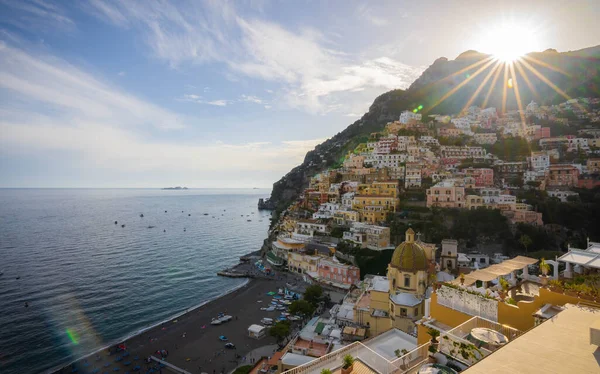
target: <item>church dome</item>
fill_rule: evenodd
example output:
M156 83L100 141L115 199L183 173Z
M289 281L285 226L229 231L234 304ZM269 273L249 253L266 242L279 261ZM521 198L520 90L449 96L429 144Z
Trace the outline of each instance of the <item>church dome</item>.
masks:
M393 254L390 265L402 271L406 271L415 272L421 270L428 270L428 263L425 251L421 245L414 241L415 232L410 227L406 232L406 240L396 248Z

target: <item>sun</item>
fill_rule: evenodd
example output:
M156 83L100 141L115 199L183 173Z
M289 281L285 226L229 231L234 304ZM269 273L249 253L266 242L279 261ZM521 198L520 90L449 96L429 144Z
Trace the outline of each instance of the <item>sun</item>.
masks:
M539 49L539 45L534 28L515 22L504 22L498 25L494 25L484 29L480 37L480 51L491 54L499 61L508 63L516 60L527 53L535 51Z

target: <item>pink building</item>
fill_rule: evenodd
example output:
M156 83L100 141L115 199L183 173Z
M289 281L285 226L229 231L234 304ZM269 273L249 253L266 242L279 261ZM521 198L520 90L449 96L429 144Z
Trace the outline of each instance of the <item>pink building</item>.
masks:
M343 285L350 285L354 284L358 281L360 281L360 271L358 267L342 264L327 260L320 260L318 266L318 276L320 281L335 283Z
M467 176L472 176L475 180L475 187L492 187L494 183L494 176L493 169L489 168L469 168L464 170Z
M545 138L550 138L551 136L551 132L549 127L542 127L540 128L535 130L534 137L534 138L532 139L537 140Z

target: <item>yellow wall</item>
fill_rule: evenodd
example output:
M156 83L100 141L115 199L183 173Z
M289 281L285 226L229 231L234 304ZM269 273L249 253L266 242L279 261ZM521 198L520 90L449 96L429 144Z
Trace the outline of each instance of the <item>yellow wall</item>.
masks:
M417 345L419 346L426 343L430 341L431 339L427 332L428 331L428 327L427 327L422 324L417 324Z
M545 288L539 288L539 296L534 298L532 302L521 301L517 303L517 306L511 305L501 302L498 303L498 323L512 327L522 331L526 331L535 326L533 314L546 304L551 304L561 306L568 303L575 304L584 301L587 303L596 304L600 309L600 304L595 303L572 296L559 293L553 292ZM437 296L434 292L431 296L430 313L431 317L442 323L451 327L455 327L467 321L473 316L442 306L437 303Z
M594 304L593 302L581 299L576 297L554 292L548 289L540 288L539 291L540 295L531 302L519 301L516 306L503 303L499 303L498 308L498 317L499 323L508 325L522 331L527 331L534 326L534 319L532 315L534 313L546 304L551 304L561 306L568 303L577 304L582 301Z

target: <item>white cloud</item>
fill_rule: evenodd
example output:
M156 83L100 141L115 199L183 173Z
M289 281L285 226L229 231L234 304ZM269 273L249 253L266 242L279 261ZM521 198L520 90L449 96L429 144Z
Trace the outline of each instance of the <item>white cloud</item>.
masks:
M282 84L277 101L278 105L292 106L314 113L326 113L332 110L331 101L337 101L335 108L343 113L348 111L335 95L344 92L360 92L370 88L380 89L405 88L421 73L422 69L410 67L386 57L352 59L317 30L305 27L298 30L291 30L272 22L246 15L240 16L231 2L207 2L200 4L165 3L155 1L111 3L95 0L94 5L99 17L121 27L136 27L144 33L146 42L155 56L168 62L170 66L178 68L185 63L219 62L228 68L224 76L233 81L238 80L237 74ZM384 19L378 19L367 6L361 12L367 15L372 23L382 25L388 21Z
M61 60L46 56L35 55L0 43L0 93L4 99L0 105L0 148L7 159L19 159L22 155L50 160L49 155L67 152L72 155L60 164L61 170L69 170L69 163L74 163L77 169L94 170L94 176L102 175L107 186L115 186L122 182L110 183L112 175L141 175L145 177L135 185L148 185L146 177L161 180L163 174L187 179L194 177L198 184L209 183L216 184L223 183L217 178L207 182L206 174L231 176L252 172L262 176L262 185L268 184L302 161L304 154L323 139L278 142L250 142L238 144L230 142L208 142L183 126L183 122L177 115L126 93ZM171 138L164 133L153 137L153 128L169 129L174 127L181 128L181 133L187 135L184 140L178 135ZM210 100L207 104L226 105L228 100ZM188 94L183 97L192 100L202 99L198 95ZM239 180L230 179L231 186L239 186ZM254 183L259 179L248 177L246 184Z
M97 120L107 121L117 126L148 125L162 129L175 129L184 127L184 119L178 115L155 105L141 100L129 94L96 79L90 75L63 61L47 56L33 56L24 51L13 48L4 43L0 45L0 88L11 93L10 97L12 101L34 105L48 106L61 115L79 116Z
M229 101L225 100L215 100L211 101L205 102L207 104L217 106L224 106L228 105Z
M126 75L127 74L123 71L120 71L118 74L118 76L122 76L121 77Z
M206 100L201 96L193 94L184 94L181 98L177 100L181 101L192 102L194 103L210 105L217 106L227 106L232 101L223 99L217 100Z
M18 17L7 11L5 15L0 15L0 21L17 27L26 31L31 31L31 29L37 29L45 32L49 32L58 29L64 31L73 31L76 27L75 23L72 19L68 17L67 13L62 7L57 4L39 0L33 0L29 1L23 0L3 0L3 5L11 8L19 13Z
M245 102L249 102L258 104L262 104L264 103L263 100L255 96L242 94L240 97L240 101Z

